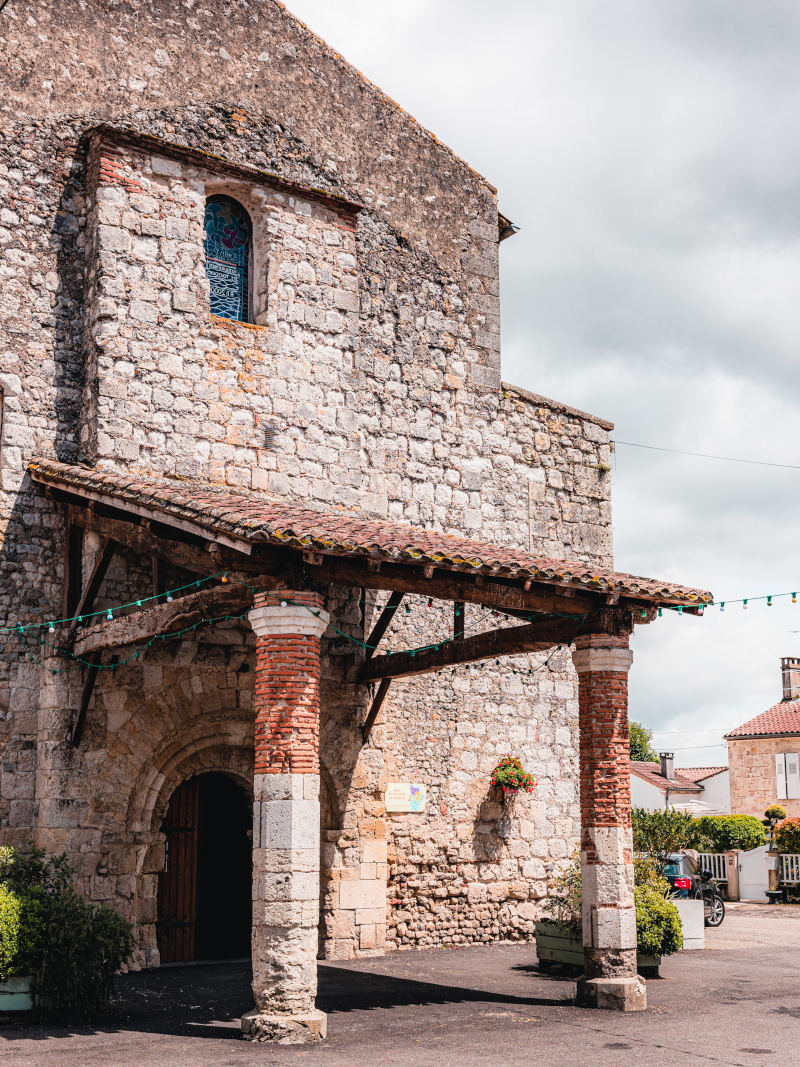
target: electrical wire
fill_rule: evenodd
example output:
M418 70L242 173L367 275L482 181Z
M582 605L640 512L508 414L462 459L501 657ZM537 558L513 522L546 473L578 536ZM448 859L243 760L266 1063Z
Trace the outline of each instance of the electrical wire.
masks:
M754 465L795 470L800 470L800 465L780 463L702 453L660 446L655 446L612 439L611 443L615 446L622 446L688 456L741 464Z

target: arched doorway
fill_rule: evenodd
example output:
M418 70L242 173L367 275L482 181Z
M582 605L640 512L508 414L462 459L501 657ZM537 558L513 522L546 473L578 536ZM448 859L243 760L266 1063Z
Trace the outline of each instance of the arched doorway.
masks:
M252 902L252 803L246 792L233 778L221 773L205 773L184 781L172 794L162 828L166 841L165 866L159 875L158 896L157 940L162 963L238 958L250 955Z

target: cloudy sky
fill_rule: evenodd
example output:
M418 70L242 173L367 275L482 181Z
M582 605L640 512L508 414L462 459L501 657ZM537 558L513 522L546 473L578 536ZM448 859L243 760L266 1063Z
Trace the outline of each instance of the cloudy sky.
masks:
M611 419L619 441L800 466L800 442L795 440L800 393L800 8L794 0L537 0L398 0L288 0L288 7L498 187L501 208L522 230L502 247L504 378ZM614 478L616 564L619 569L700 585L729 600L788 592L799 588L800 470L714 461L618 445ZM721 735L780 699L779 657L800 653L800 606L784 596L768 608L763 600L712 611L703 619L667 617L636 633L630 715L656 731L656 746L674 748L679 765L728 762Z

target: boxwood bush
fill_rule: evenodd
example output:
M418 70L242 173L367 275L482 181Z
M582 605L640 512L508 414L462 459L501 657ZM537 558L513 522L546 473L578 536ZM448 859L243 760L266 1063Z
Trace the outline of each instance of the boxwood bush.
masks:
M104 1007L112 993L114 976L129 957L133 948L132 925L107 905L95 905L78 894L72 882L72 871L65 856L47 857L43 850L28 846L22 848L0 847L0 980L30 973L34 978L37 1010L42 1017L66 1023L89 1022Z

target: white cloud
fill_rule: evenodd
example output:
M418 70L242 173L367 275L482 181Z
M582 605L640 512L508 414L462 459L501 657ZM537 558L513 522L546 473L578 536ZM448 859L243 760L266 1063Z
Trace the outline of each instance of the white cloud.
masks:
M618 438L698 451L800 463L797 435L800 376L800 123L800 8L791 0L672 0L652 5L636 0L500 0L492 6L472 0L423 0L383 6L361 0L290 0L291 9L499 188L501 208L523 229L502 248L504 377L616 421ZM614 479L616 561L618 568L700 584L730 598L789 590L800 582L795 541L800 509L800 473L619 448ZM799 651L800 607L778 601L697 619L665 618L636 634L631 714L664 733L682 764L725 760L724 748L684 752L689 745L720 741L723 733L780 698L779 657Z

